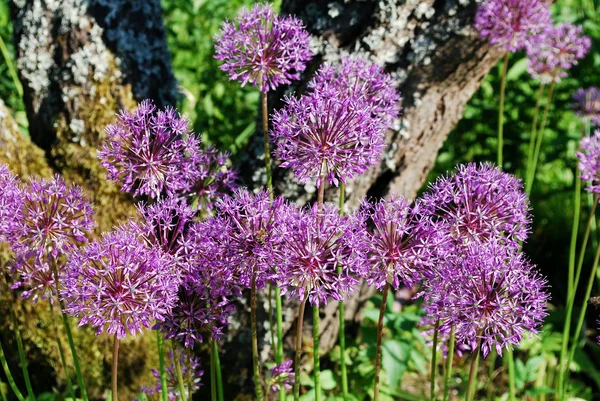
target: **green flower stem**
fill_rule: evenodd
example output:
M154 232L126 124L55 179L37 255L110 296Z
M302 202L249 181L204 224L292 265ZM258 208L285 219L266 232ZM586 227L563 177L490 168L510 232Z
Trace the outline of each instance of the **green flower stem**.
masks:
M444 376L444 401L449 401L450 388L449 383L452 376L453 359L454 353L455 340L454 325L450 332L450 337L448 343L448 351L446 363L446 368Z
M211 361L210 364L210 370L211 390L211 401L217 401L216 375L215 362L215 353L214 340L210 340L212 344L211 343L210 354Z
M0 364L1 364L9 385L15 395L19 401L25 401L24 397L18 388L10 371L1 343L0 344Z
M321 401L321 391L320 368L320 356L319 333L319 319L320 321L319 307L315 305L313 308L313 337L314 373L314 381L315 401Z
M578 339L581 333L589 299L592 291L593 285L595 280L596 272L600 258L600 247L598 247L594 260L587 286L586 291L581 308L575 331L573 335L573 340L567 361L566 366L567 371L573 359L574 355L577 348ZM563 392L560 396L560 399L564 398L565 386L562 387ZM597 198L595 204L598 200Z
M435 379L437 368L437 353L438 339L439 319L435 324L434 331L432 349L431 375L430 376L430 400L435 401Z
M32 387L28 370L28 366L26 358L23 344L21 336L18 322L13 308L9 308L11 321L12 321L19 358L27 391L29 401L35 401L35 394Z
M81 395L83 401L89 401L86 386L83 377L79 360L76 349L68 317L64 312L64 307L63 302L59 299L60 312L63 323L64 328L67 335L68 342L69 346L72 356L77 378L80 387ZM52 266L53 273L56 289L56 293L59 294L59 278L58 271L56 265Z
M538 91L533 117L529 146L528 153L526 168L525 178L528 179L530 173L531 165L533 160L535 145L537 137L537 123L539 115L539 112L541 101L545 87L545 84L542 83Z
M23 88L21 83L19 79L15 68L4 41L0 35L0 50L4 58L10 74L19 95L21 98L23 95Z
M564 363L566 360L569 340L571 316L572 316L573 304L572 300L576 291L575 276L575 259L577 243L577 236L579 229L579 225L581 205L581 180L579 176L579 170L577 167L576 171L574 201L574 210L569 254L568 277L568 288L565 323L563 331L561 350L559 361L559 368L557 384L557 393L560 398L563 391L565 368ZM586 248L591 225L595 210L595 203L593 203L590 218L582 246L582 250ZM576 280L579 281L579 274Z
M269 329L271 340L272 347L274 348L275 359L277 363L277 352L275 339L276 335L276 329L274 324L273 311L273 284L269 283L268 286L268 309Z
M509 347L506 351L506 355L508 363L507 362L508 367L509 385L509 401L516 401L516 389L515 370L514 355L513 350Z
M118 360L119 340L117 334L115 334L114 337L113 355L112 368L112 401L118 401Z
M389 282L387 281L382 293L382 298L378 322L377 340L376 347L375 375L374 382L374 394L373 401L379 401L380 381L380 376L382 355L381 346L382 348L383 329L384 317L386 308L386 304L390 286Z
M272 167L270 151L270 147L268 131L268 97L266 92L262 92L262 114L264 147L265 159L265 163L267 179L267 187L272 200L273 197L272 172Z
M535 178L537 166L544 135L544 131L547 121L550 106L552 102L553 93L555 88L555 84L554 79L549 88L547 98L539 130L538 131L536 141L536 145L533 157L530 171L526 181L526 191L528 195L530 194L532 189ZM555 73L553 77L557 74Z
M481 342L481 338L480 338L477 346L474 352L471 363L468 382L467 392L465 401L473 401L475 394L475 390L477 379L477 373L479 361L480 350Z
M297 326L296 339L295 350L294 369L295 373L294 388L294 401L299 401L300 379L300 368L302 345L302 329L305 309L307 298L306 298L299 304L299 309L297 321Z
M500 169L502 169L503 163L503 136L504 114L505 93L506 87L506 81L509 58L509 53L507 52L504 58L502 74L501 80L500 101L499 109L498 126L498 139L497 160L497 164Z
M217 397L219 401L224 401L224 394L221 369L220 358L218 347L218 342L214 340L212 346L214 349L214 356L215 374L217 393Z
M255 389L255 394L258 401L263 401L263 395L260 372L258 349L257 327L256 310L256 275L253 273L251 284L250 306L251 308L251 322L252 344L253 369Z
M339 324L339 333L340 355L341 374L342 386L342 396L344 401L348 401L348 383L347 368L345 358L346 349L345 342L345 306L343 301L338 302ZM339 212L340 216L344 216L345 192L345 184L340 182L339 191ZM337 265L337 273L342 274L342 265Z
M67 383L67 388L70 396L73 401L76 399L75 394L70 376L68 369L61 339L60 338L60 333L54 319L51 319L54 331L56 334L57 344L62 365L64 370ZM49 302L48 304L50 308L50 313L53 317L55 313L53 306L53 304Z
M157 330L157 346L159 361L159 368L161 387L161 401L168 401L168 394L166 372L165 368L164 347L164 342L163 337L160 331L161 330Z
M276 362L280 365L283 361L283 330L282 307L282 301L279 287L275 289L276 311L277 335L277 345ZM281 385L279 391L279 401L286 401L286 392L284 386Z
M492 349L489 362L488 379L489 379L487 383L487 400L489 401L493 401L493 380L495 368L495 365L497 357L497 353L493 350Z
M181 365L180 360L177 356L176 349L176 344L173 339L172 344L173 361L176 373L178 385L178 388L182 401L187 401L187 396L185 388L185 382L183 377Z

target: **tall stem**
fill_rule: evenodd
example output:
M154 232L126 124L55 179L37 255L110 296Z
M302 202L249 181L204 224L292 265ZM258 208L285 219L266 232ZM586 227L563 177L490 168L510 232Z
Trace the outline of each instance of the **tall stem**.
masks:
M590 297L593 286L595 280L596 272L600 258L600 247L598 247L588 281L585 295L583 299L583 302L575 330L573 336L573 343L570 350L566 365L567 369L573 359L574 355L577 348L577 340L581 332L585 318L585 314L587 309L588 301ZM565 389L563 385L563 394L561 394L561 398L563 397ZM598 200L597 198L595 204Z
M276 311L277 333L277 345L276 362L280 365L283 361L283 334L282 301L279 287L275 289ZM284 386L280 384L279 395L279 401L285 401L286 397L286 392Z
M80 387L81 394L83 401L88 401L87 391L81 368L74 341L70 324L68 318L64 312L64 307L62 302L59 297L59 278L58 271L56 265L53 265L52 267L57 297L59 300L59 304L64 328L66 333L69 346L72 356L78 383Z
M9 385L15 395L19 401L25 401L25 399L21 392L18 388L10 371L1 343L0 344L0 364L1 364Z
M339 301L338 305L339 321L339 333L340 355L342 390L342 396L344 401L348 401L348 385L347 368L345 358L346 347L345 344L345 306L343 301ZM345 192L345 184L341 183L339 189L339 212L340 216L344 216ZM342 274L342 265L338 264L337 269L338 274Z
M544 131L546 124L555 86L554 80L550 85L547 97L547 101L545 106L543 115L539 130L537 136L536 140L537 140L531 167L529 174L526 181L526 191L528 195L530 194L532 189L535 178L536 171L544 135Z
M113 354L112 373L112 401L118 401L117 381L118 379L118 360L119 340L117 335L115 333L114 338Z
M488 376L489 379L487 383L487 400L489 401L493 401L493 379L497 354L493 349L491 352L491 356L489 361L489 365Z
M182 401L187 401L187 396L185 388L185 384L183 376L181 367L180 360L176 351L176 344L173 339L172 344L173 363L175 368L179 391Z
M475 390L477 378L477 374L479 359L481 340L482 339L478 339L478 344L475 350L474 349L474 354L471 363L468 382L467 392L466 397L466 401L473 401L474 397Z
M218 401L224 401L224 391L222 377L220 358L218 347L218 341L212 341L212 347L214 351L214 360L215 374L217 394Z
M306 298L299 304L299 309L297 321L297 327L296 338L295 351L294 368L295 372L294 391L294 401L299 401L300 379L300 361L302 346L302 329L304 316L304 312L306 304L307 298Z
M437 353L438 339L439 319L435 324L434 330L432 350L431 375L430 373L430 400L435 401L435 379L437 367Z
M2 54L14 84L20 97L24 96L23 95L23 88L21 82L19 81L17 73L9 53L7 48L2 38L0 36L0 51Z
M270 147L268 129L268 107L267 100L268 102L268 97L266 92L262 92L262 114L264 147L265 159L265 163L267 179L267 187L269 191L271 198L273 198L272 171L272 167L270 151Z
M210 368L211 391L211 401L217 401L216 375L215 362L215 353L214 340L210 340L212 344L211 343L210 354L211 361Z
M164 351L164 341L162 335L158 329L157 332L157 348L159 360L159 368L161 387L161 397L162 401L168 401L168 394L166 374L165 366Z
M57 326L56 322L52 317L51 319L54 331L56 335L57 344L62 365L64 370L67 383L67 388L70 395L73 401L76 399L75 394L69 372L63 348L62 342L60 338L60 333ZM52 303L48 302L50 309L50 316L54 316L55 312Z
M379 401L380 380L380 376L382 355L381 349L382 345L383 331L383 325L387 299L390 285L387 281L382 293L382 298L378 323L376 350L375 373L374 390L374 394L373 401Z
M576 171L574 201L574 210L572 228L569 253L568 280L566 315L563 331L561 350L559 361L559 376L557 382L557 392L560 400L563 393L564 378L565 370L564 362L566 361L569 339L573 305L572 300L576 291L575 278L575 259L577 243L577 237L579 226L581 203L581 180L579 176L579 170L577 167ZM592 211L586 232L586 238L584 238L583 250L587 245L587 240L591 227L591 222L594 217L595 206L597 202L592 203Z
M450 334L446 364L446 368L444 378L444 401L449 401L449 394L450 388L449 384L452 373L453 361L455 341L455 330L453 325L450 332Z
M321 401L321 391L320 368L320 355L319 332L319 321L320 319L319 308L316 304L313 307L313 345L314 367L314 379L315 401Z
M513 350L511 348L507 348L506 354L508 362L509 389L509 401L515 401L516 393L515 367Z
M539 114L539 110L545 87L545 83L542 83L538 91L533 117L529 146L528 150L528 154L526 167L525 178L527 180L529 176L534 154L535 145L537 137L537 123Z
M28 394L29 401L35 401L35 394L32 387L28 370L28 366L23 345L18 322L14 310L11 308L9 308L11 321L12 321L19 358L23 375L25 382L26 387Z
M276 329L274 324L273 311L273 284L269 282L268 287L268 308L269 330L271 338L271 345L273 348L274 353L276 362L277 362L277 352L275 339L276 333Z
M502 75L501 80L500 101L498 123L498 139L497 160L497 164L500 169L502 169L503 163L503 136L504 114L504 106L505 98L506 80L509 57L509 53L507 52L504 58Z
M256 315L256 275L257 274L253 273L251 285L251 320L252 346L253 368L255 387L255 394L258 401L263 401L263 394L261 381L260 376L260 372L258 352L257 326Z

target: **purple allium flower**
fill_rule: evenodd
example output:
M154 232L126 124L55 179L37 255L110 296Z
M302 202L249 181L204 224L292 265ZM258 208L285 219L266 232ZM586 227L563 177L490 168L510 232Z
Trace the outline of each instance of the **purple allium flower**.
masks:
M359 218L341 217L337 208L330 204L324 204L320 210L319 205L315 205L311 208L301 208L291 205L281 208L276 218L276 228L280 243L273 253L273 261L277 269L275 275L283 294L299 298L301 302L308 299L312 305L326 304L329 298L339 301L347 294L352 291L357 283L355 276L367 268L367 256L363 251L365 234L360 234L366 229ZM338 275L337 268L340 264L343 271Z
M238 172L227 165L228 153L219 151L212 147L208 147L204 149L196 148L190 149L188 156L188 163L185 164L186 169L185 174L188 185L182 192L195 209L213 211L215 201L224 194L229 194L237 188Z
M535 78L539 78L542 83L558 82L567 76L566 71L578 63L578 60L583 58L586 54L591 46L591 40L588 36L584 35L581 26L577 26L567 23L563 23L556 26L551 26L542 34L528 46L527 51L529 58L529 63L528 72Z
M173 267L171 258L167 257L160 249L148 247L146 242L138 233L139 229L127 224L109 233L104 233L101 239L92 243L72 255L65 268L64 287L61 294L66 304L65 313L81 318L79 326L90 324L97 328L97 335L105 329L109 333L123 339L129 331L133 336L144 327L150 327L154 321L163 319L173 307L177 299L179 276Z
M186 395L186 399L191 399L192 394L201 387L201 379L204 373L201 367L199 358L191 353L178 348L173 353L173 350L169 351L168 356L168 363L165 367L165 371L167 380L167 388L168 400L173 401L180 400L179 388L175 363L177 357L182 375L189 384L185 386ZM154 387L142 387L141 391L146 394L149 398L153 400L153 396L157 396L157 401L162 391L160 372L156 369L152 369L153 376L157 379Z
M295 374L292 367L292 360L287 360L281 364L277 365L270 369L270 374L269 383L273 392L279 391L281 384L287 390L291 390L293 387L295 379Z
M331 184L337 185L365 172L371 166L379 163L384 147L385 124L383 120L373 115L370 108L360 97L341 93L331 85L323 84L319 91L310 93L299 98L289 97L285 98L285 107L276 112L273 118L274 124L271 136L276 145L274 153L282 162L280 167L291 168L297 180L304 184L311 178L317 178L317 186L321 185L321 176L326 176L327 181Z
M394 122L398 119L401 107L400 105L401 97L396 88L397 82L379 66L368 61L356 58L344 57L340 64L333 65L327 64L322 65L315 77L309 83L309 87L315 92L326 90L330 84L344 94L362 99L367 106L371 108L372 113L383 120L387 128L393 128Z
M483 242L493 238L501 238L507 245L518 248L519 242L527 240L531 222L528 199L524 192L521 181L511 174L504 173L489 163L470 164L456 166L457 172L436 180L418 202L420 213L434 220L447 222L450 230L449 234L460 246L475 242Z
M187 185L181 171L186 169L186 154L199 146L199 142L194 135L190 135L189 121L185 117L181 117L175 109L168 107L159 112L151 100L144 100L138 106L137 110L132 114L126 111L121 111L115 124L109 125L106 129L107 139L98 154L102 166L107 169L109 179L122 185L121 190L125 192L133 192L133 196L147 195L153 198L159 197L161 192L173 193Z
M580 87L573 95L573 101L572 108L576 114L585 119L592 121L597 125L600 125L600 88L594 87L585 89Z
M493 240L483 244L471 243L461 254L447 260L439 266L437 274L424 282L423 291L420 295L424 298L424 309L430 321L440 321L439 330L447 335L454 326L457 344L475 350L480 340L484 357L494 348L502 356L502 349L517 345L526 333L537 333L543 319L547 314L547 303L550 297L547 291L547 282L533 267L518 250L506 246L498 241Z
M360 212L354 215L363 220L371 219L375 230L367 235L366 242L370 245L369 268L362 273L369 285L374 285L378 290L382 290L388 281L395 289L403 284L410 287L421 279L436 264L440 254L448 247L443 234L438 234L439 228L435 226L428 220L420 217L403 197L395 195L391 195L386 198L374 203L364 202Z
M476 16L475 27L479 32L482 38L488 38L490 43L505 51L515 52L524 48L532 42L533 36L540 34L551 24L550 12L547 4L542 0L488 0L478 7Z
M586 190L593 193L600 193L600 130L596 130L593 136L580 138L580 150L577 154L579 161L580 176L583 181L590 182L590 186L587 187Z
M0 242L5 241L16 229L18 222L22 219L21 212L22 206L24 202L24 196L22 188L20 187L18 178L11 172L6 164L0 162L0 187L2 190L0 193Z
M220 35L214 36L216 53L215 58L225 62L220 68L225 72L229 73L230 80L239 80L243 86L248 83L257 86L263 92L267 92L282 84L290 84L292 80L297 80L312 56L309 45L310 41L310 36L299 19L292 17L283 17L276 15L270 4L255 4L251 10L243 9L234 22L223 22Z

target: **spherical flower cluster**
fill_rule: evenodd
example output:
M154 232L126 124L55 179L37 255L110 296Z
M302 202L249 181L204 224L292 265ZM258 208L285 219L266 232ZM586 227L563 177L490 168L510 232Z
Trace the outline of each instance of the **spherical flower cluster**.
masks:
M174 353L172 349L168 354L168 359L169 363L165 365L165 370L167 382L167 394L170 401L180 400L182 398L179 392L176 363L179 364L182 376L187 379L185 388L186 394L186 399L191 399L192 394L200 388L201 384L201 379L204 373L201 367L199 358L180 349L176 349ZM157 379L154 387L142 387L141 391L151 400L155 395L157 400L159 399L158 395L162 394L162 389L160 373L158 369L152 369L152 375Z
M372 221L374 228L365 239L369 247L369 268L361 274L366 278L368 285L373 285L381 291L388 282L393 288L397 288L401 285L412 286L421 280L436 263L441 254L447 249L445 235L438 235L439 228L426 219L421 218L404 198L396 195L391 195L386 198L374 203L364 202L361 211L355 215L360 219Z
M384 147L384 139L385 125L383 120L373 115L369 106L359 97L341 93L332 85L324 85L321 89L298 98L289 97L285 98L285 107L275 113L273 118L274 126L271 135L276 147L274 153L282 162L280 167L291 168L297 180L304 184L311 178L317 178L317 186L321 185L324 176L330 184L337 185L367 171L368 167L379 163Z
M238 172L227 165L228 153L219 151L212 147L206 147L205 149L195 148L189 149L188 162L182 167L187 183L186 188L181 191L183 195L195 209L199 210L210 211L214 210L214 204L217 199L224 194L229 194L237 188Z
M443 221L447 223L450 230L448 234L458 245L466 245L472 242L484 242L491 238L501 238L509 246L520 248L519 242L527 238L531 222L528 199L523 190L521 181L512 175L502 172L488 163L479 164L469 163L470 164L457 166L457 172L448 176L442 177L429 186L428 190L418 202L422 214L435 221Z
M119 228L112 232L103 234L102 239L92 243L72 255L65 268L64 287L61 294L65 302L65 313L81 318L79 325L89 324L98 328L97 333L104 331L123 339L129 331L133 336L144 327L151 327L154 321L163 319L173 307L177 299L179 277L171 262L160 249L150 248L134 229L128 225Z
M325 91L331 85L345 96L351 96L363 100L366 106L371 108L372 113L383 120L386 128L394 128L394 122L399 118L401 97L396 88L397 82L379 66L368 61L357 58L343 57L340 64L323 64L314 78L310 81L308 86L315 92Z
M462 253L440 265L435 278L425 281L422 295L424 299L424 309L430 320L439 322L439 331L447 335L454 326L457 345L473 350L480 348L485 356L493 349L502 356L502 349L518 344L526 333L537 333L545 316L549 296L546 290L546 280L539 275L520 252L497 241L492 240L484 244L470 244Z
M269 4L256 4L250 11L243 9L234 23L224 22L220 34L215 37L216 59L224 61L221 70L228 73L231 80L239 80L244 85L248 83L256 86L265 93L283 84L290 84L292 80L299 80L299 75L305 68L307 62L313 57L309 47L310 36L299 19L292 17L282 17L277 15Z
M591 183L586 189L586 190L593 193L600 193L600 130L596 130L593 136L583 137L580 142L580 150L577 154L579 161L580 176L583 181Z
M291 205L284 206L277 215L276 227L279 244L273 253L273 262L277 269L275 276L283 295L287 294L291 297L298 297L301 302L307 300L314 306L326 304L330 298L339 301L352 291L357 282L356 276L369 266L366 264L367 256L363 251L365 247L360 238L365 238L361 232L365 229L359 219L339 216L339 212L336 207L330 204L316 205L310 208L301 208ZM336 270L341 266L341 274Z
M11 172L6 164L0 162L0 187L2 190L0 193L0 242L6 240L9 235L16 230L16 226L21 217L21 209L24 202L24 196L23 191L19 184L18 178Z
M563 78L567 76L566 72L575 65L585 56L591 45L591 39L587 36L583 34L581 26L577 26L567 23L563 23L556 26L552 26L548 28L534 41L528 47L527 51L529 58L528 72L535 78L539 78L542 83L559 82Z
M544 0L487 0L478 8L476 16L475 27L479 32L482 38L488 38L490 43L505 51L515 52L524 48L529 44L535 41L533 37L543 32L551 23L549 7Z
M573 101L572 108L576 114L585 119L588 119L597 125L600 125L600 88L592 87L587 89L579 88L573 95Z
M279 391L281 385L287 390L292 390L295 380L295 374L292 368L292 360L288 360L279 365L277 365L270 369L270 374L269 383L273 392Z
M168 107L164 110L157 111L156 106L149 100L143 100L133 115L126 111L121 111L115 124L109 125L106 129L107 139L98 154L102 166L107 169L109 179L122 185L122 192L133 192L133 196L146 195L155 199L164 191L171 194L185 187L187 183L181 173L186 167L186 154L200 145L194 135L190 135L189 121L172 108Z

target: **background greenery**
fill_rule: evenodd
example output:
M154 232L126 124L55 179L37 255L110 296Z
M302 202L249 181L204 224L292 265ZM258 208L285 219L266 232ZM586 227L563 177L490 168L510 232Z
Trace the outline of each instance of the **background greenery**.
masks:
M557 86L551 107L535 185L531 197L534 219L532 238L526 246L527 253L549 278L553 294L552 311L539 341L528 342L519 350L517 364L518 386L524 399L544 399L552 386L553 372L560 346L560 333L564 324L563 311L569 238L572 221L573 190L577 143L585 127L570 109L571 96L578 87L600 86L600 55L595 51L600 41L600 0L557 0L553 6L555 20L582 24L586 34L592 37L594 43L588 56ZM255 128L258 94L252 87L240 88L238 82L229 82L226 75L217 68L219 64L213 57L213 37L223 20L234 16L238 8L252 4L253 0L162 0L165 20L175 73L184 96L179 108L191 118L195 130L208 141L235 154L244 147ZM383 392L387 399L420 399L429 361L428 349L417 325L421 315L417 304L400 309L398 302L390 299L386 320L387 336L383 349L383 367L388 379ZM495 160L497 108L501 66L496 66L467 106L463 118L447 140L430 175L430 180L463 162ZM506 99L505 152L506 170L523 178L536 94L540 84L528 76L525 54L519 53L511 56ZM350 328L351 343L346 352L350 367L352 392L359 401L366 398L373 381L374 337L380 297L374 297L362 312L361 325ZM588 340L595 327L591 312L586 335L581 338L581 349L572 368L580 373L572 375L573 393L588 401L600 392L600 347ZM7 0L0 0L0 36L7 49L0 62L0 98L9 106L26 134L27 124L18 86L10 72L10 66L14 59ZM323 361L323 388L328 394L339 393L338 368L339 350L337 349ZM481 369L488 369L494 379L491 394L505 399L506 373L499 363L491 365L488 358ZM310 377L300 377L305 385L310 386ZM465 358L456 358L458 366L464 366ZM416 394L417 398L406 395L405 390ZM310 392L304 396L304 401L311 400ZM465 370L458 369L459 375L464 375Z

